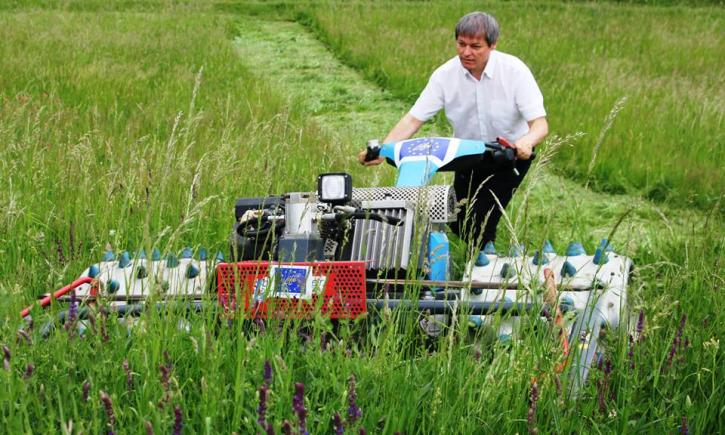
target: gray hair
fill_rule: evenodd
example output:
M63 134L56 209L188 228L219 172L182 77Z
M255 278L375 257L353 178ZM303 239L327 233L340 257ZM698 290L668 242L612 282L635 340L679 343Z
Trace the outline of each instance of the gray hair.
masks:
M470 36L483 36L486 42L490 46L497 42L499 35L499 24L493 16L484 12L472 12L462 17L457 24L455 30L455 38L457 39L459 35Z

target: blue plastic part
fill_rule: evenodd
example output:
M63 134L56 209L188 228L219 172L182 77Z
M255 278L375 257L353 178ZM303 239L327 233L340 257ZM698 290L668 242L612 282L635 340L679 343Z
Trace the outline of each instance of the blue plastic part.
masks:
M187 247L185 247L180 255L180 258L183 259L191 259L193 256L193 252L191 248Z
M504 278L510 278L514 277L516 273L513 267L508 263L504 263L500 272L501 277Z
M120 268L124 268L128 267L131 263L130 254L126 251L124 251L121 255L119 259L118 265Z
M444 281L448 280L449 248L449 242L446 233L441 231L432 231L429 236L428 251L429 270L428 279L436 281Z
M490 261L484 251L480 251L477 256L475 263L475 266L480 267L484 267L490 264Z
M219 250L216 254L215 259L216 262L224 262L224 256L222 252L220 251Z
M547 239L544 243L542 250L543 253L548 254L556 254L556 252L553 247L550 241L548 240Z
M438 170L456 158L470 155L483 154L486 149L485 142L481 141L453 139L449 138L432 137L430 138L416 138L398 142L385 143L381 145L380 156L393 161L398 170L398 178L396 182L396 187L413 186L424 186Z
M568 245L566 253L566 256L572 256L586 255L586 252L583 246L580 242L573 242Z
M472 328L480 328L483 322L481 316L475 315L470 315L469 318L468 322L468 326Z
M575 304L573 298L570 297L572 296L563 296L560 301L560 305L571 306L572 308Z
M102 261L105 262L114 261L115 259L115 254L111 251L106 251L103 256Z
M419 161L407 162L399 167L398 177L396 181L396 187L416 187L425 186L438 169L430 160L417 160Z
M497 255L494 244L492 241L488 241L484 247L483 252L487 255Z
M196 278L199 274L200 272L198 268L191 264L189 264L187 268L186 275L187 278L190 279Z
M600 247L598 248L597 248L593 257L593 260L594 264L601 265L605 264L609 261L608 256L606 250L602 250L604 249Z
M200 248L199 251L199 260L202 261L206 261L208 256L207 251L205 248Z
M568 261L565 261L563 265L562 266L561 273L562 277L574 277L577 271L575 267Z
M138 253L137 258L140 259L145 259L147 258L146 253L144 249L141 249Z
M509 256L512 257L519 257L523 254L525 246L522 244L515 245L517 244L510 246Z
M607 238L603 238L600 242L599 247L604 249L605 252L612 252L614 251L613 247Z
M534 265L544 265L549 263L549 259L545 255L538 251L536 251L533 257L532 261Z
M500 342L505 343L509 343L511 340L511 335L509 334L499 334L498 338Z
M96 278L96 276L98 276L100 272L100 269L98 265L96 264L94 264L89 267L88 276L88 277L92 278Z
M114 280L110 280L107 284L108 291L109 293L114 294L120 289L120 284L118 281Z
M161 259L161 255L160 251L156 248L154 248L152 252L152 261L160 261Z
M166 259L166 267L171 268L177 267L179 264L179 262L176 256L172 254L169 254Z
M137 279L143 279L147 277L148 275L148 273L146 267L142 266L139 266L137 270Z

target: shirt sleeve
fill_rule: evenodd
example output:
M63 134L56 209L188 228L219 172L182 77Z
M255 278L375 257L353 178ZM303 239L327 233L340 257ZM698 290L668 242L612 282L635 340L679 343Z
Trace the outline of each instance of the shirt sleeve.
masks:
M546 116L543 100L543 96L539 88L533 75L529 69L527 67L521 74L518 81L515 92L515 100L518 110L525 119L528 122L538 118Z
M424 122L430 119L439 111L444 107L444 100L443 89L436 70L430 78L427 85L421 93L416 102L409 112L414 117L419 120Z

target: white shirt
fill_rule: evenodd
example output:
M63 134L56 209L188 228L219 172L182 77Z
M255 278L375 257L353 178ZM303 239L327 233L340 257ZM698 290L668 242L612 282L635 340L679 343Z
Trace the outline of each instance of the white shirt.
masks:
M479 81L463 67L458 56L451 59L434 71L428 83L409 113L418 120L427 121L443 108L447 118L453 127L455 138L491 141L500 136L514 142L529 131L527 122L546 115L543 103L543 96L529 68L517 57L493 50Z

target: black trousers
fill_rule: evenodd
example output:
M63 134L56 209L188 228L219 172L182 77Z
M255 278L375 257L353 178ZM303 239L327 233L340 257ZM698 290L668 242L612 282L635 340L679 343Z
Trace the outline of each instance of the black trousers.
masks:
M468 243L479 244L482 248L487 242L496 240L496 228L502 216L502 212L493 197L497 198L503 208L507 206L511 199L515 190L519 186L531 165L531 160L517 160L516 165L518 176L510 169L502 170L490 162L484 162L473 170L456 171L454 182L454 188L458 202L465 198L468 199L458 212L458 220L450 225L452 231Z

